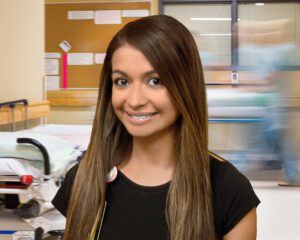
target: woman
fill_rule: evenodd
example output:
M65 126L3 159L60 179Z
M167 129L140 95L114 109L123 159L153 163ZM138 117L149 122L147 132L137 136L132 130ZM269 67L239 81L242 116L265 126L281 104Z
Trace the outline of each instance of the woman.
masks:
M146 17L129 23L114 36L108 47L101 75L97 107L90 144L84 159L66 175L66 179L52 203L67 217L65 239L138 240L194 240L232 239L254 240L256 235L256 206L260 203L247 179L238 172L232 165L209 152L207 130L208 121L205 88L202 69L197 48L189 31L180 23L171 17L161 15ZM108 173L115 175L112 170L116 166L118 170L115 179L105 179Z

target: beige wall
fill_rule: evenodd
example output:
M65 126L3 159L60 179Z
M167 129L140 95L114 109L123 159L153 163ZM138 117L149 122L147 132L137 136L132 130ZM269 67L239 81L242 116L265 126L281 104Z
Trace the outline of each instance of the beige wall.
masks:
M43 100L43 86L44 64L44 0L1 0L0 15L0 68L1 72L0 81L0 102L9 101L24 98L28 99L30 101L39 101Z

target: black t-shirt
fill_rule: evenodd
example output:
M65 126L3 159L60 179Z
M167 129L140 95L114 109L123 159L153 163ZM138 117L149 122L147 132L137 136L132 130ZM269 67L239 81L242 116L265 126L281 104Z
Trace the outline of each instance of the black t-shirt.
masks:
M107 204L101 229L100 236L100 240L168 240L168 231L165 216L165 204L168 190L170 183L152 187L138 185L126 177L122 172L118 171L117 178L107 186L106 200ZM252 209L260 203L249 182L233 165L226 161L221 161L211 158L211 180L213 191L213 203L215 230L217 239L221 239L225 235ZM52 202L55 207L64 215L66 216L70 194L74 178L78 168L78 164L68 172L62 185Z

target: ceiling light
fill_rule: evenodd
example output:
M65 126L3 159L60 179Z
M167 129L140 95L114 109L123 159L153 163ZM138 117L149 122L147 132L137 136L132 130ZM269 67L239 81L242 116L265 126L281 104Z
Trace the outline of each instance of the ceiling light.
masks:
M198 35L203 36L230 36L233 34L229 33L201 33Z
M231 21L231 18L201 18L193 17L195 18L190 18L190 20L195 21Z
M233 19L229 18L200 18L194 17L189 19L192 21L230 21ZM240 18L236 19L239 21L240 21Z

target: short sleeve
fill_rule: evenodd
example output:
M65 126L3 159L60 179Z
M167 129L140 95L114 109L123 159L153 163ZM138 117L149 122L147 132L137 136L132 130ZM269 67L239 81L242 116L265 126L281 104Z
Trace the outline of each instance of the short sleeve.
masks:
M224 162L218 163L220 169L217 171L217 175L214 184L215 184L214 189L214 205L215 217L218 219L215 219L216 227L222 237L231 231L242 218L246 216L249 211L258 206L260 202L253 189L248 179L237 170L233 165L226 161Z
M52 201L52 203L56 209L58 209L66 218L67 213L68 205L70 197L74 179L76 175L79 164L77 164L74 166L68 171L62 184Z

